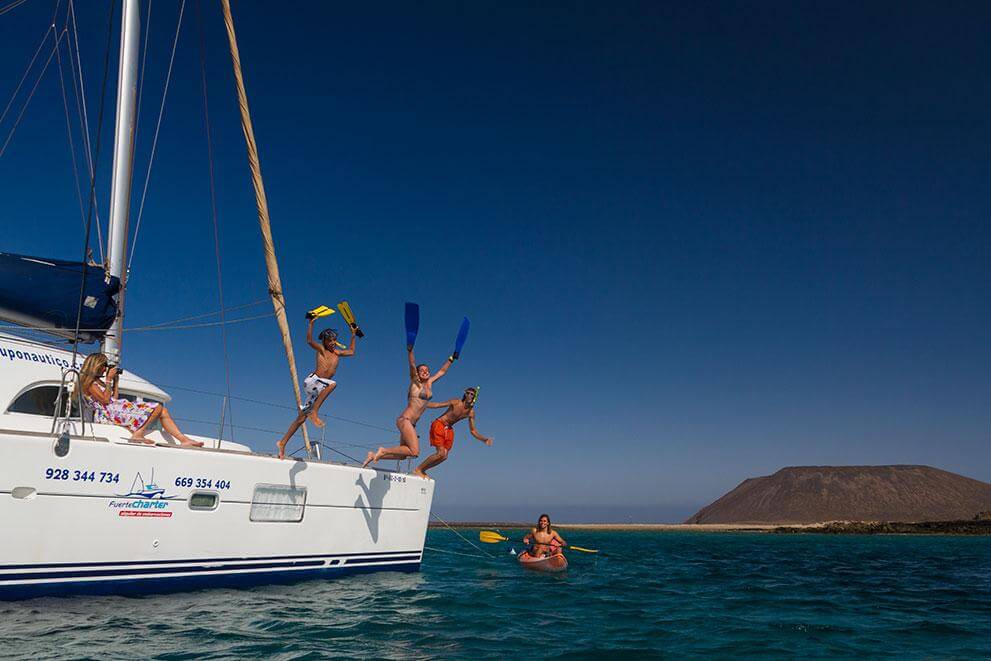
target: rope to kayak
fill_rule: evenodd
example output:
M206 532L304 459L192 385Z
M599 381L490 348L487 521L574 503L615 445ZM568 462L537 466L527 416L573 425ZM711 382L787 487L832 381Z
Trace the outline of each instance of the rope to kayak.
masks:
M435 517L440 522L468 544L481 553L488 557L495 557L490 553L489 553L475 544L470 540L464 536L435 513L431 511L431 515Z
M470 554L454 551L428 546L424 546L425 549L430 550L434 552L443 553L475 558L481 558L485 559L487 557L476 554Z

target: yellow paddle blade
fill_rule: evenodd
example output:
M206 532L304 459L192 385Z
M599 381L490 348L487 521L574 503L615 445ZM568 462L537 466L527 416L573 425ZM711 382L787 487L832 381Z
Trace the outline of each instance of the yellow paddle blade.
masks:
M344 319L346 323L351 324L355 324L355 319L348 302L346 301L341 301L338 305L338 309L340 313Z
M588 549L581 547L573 546L569 546L568 548L575 551L587 553L598 553L598 550Z
M481 531L479 535L480 541L486 543L497 543L511 540L495 532L491 531Z

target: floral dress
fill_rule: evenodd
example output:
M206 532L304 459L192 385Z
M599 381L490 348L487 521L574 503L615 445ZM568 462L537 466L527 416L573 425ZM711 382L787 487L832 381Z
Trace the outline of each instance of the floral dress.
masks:
M136 402L121 398L117 399L111 397L109 404L105 404L85 394L85 398L94 411L94 423L112 424L124 427L134 432L141 428L159 405L147 402Z

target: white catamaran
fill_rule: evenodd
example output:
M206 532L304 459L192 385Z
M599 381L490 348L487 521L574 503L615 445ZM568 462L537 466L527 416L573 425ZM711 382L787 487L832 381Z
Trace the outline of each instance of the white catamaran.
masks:
M310 460L280 460L231 441L202 438L205 448L180 448L163 430L148 434L156 446L127 443L128 430L94 422L71 384L82 357L72 350L9 334L0 336L0 599L80 592L118 593L284 581L378 570L417 571L422 557L434 483L411 475ZM77 340L99 340L112 362L119 362L123 311L122 303L133 158L135 99L140 31L139 0L124 0L107 261L105 267L0 253L4 283L0 283L0 318ZM269 288L284 338L288 331L244 90L229 6L223 3L269 268ZM120 378L120 396L138 400L167 403L169 394L129 371ZM286 343L292 372L291 344Z

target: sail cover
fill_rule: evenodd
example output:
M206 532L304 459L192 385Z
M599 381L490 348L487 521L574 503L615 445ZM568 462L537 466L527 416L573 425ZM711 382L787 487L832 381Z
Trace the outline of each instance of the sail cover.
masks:
M74 337L83 267L82 263L4 253L0 253L0 319L68 338ZM117 302L115 297L120 288L119 278L114 277L106 278L103 268L90 266L86 270L86 278L83 290L84 299L80 327L80 339L85 342L93 342L102 338L117 316Z

